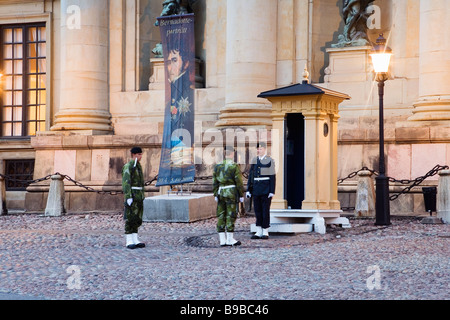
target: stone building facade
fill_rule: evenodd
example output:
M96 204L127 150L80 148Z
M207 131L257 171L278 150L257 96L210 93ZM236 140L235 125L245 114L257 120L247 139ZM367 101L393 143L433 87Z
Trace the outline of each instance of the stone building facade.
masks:
M143 167L148 181L158 174L164 111L164 78L162 64L151 52L160 40L159 29L153 25L161 12L163 0L0 0L1 56L0 173L23 179L43 177L58 171L96 190L120 191L121 168L128 157L129 148L139 144L144 150ZM257 97L259 93L301 82L306 64L312 83L351 96L339 106L338 141L338 176L342 178L364 166L377 170L378 156L378 96L369 57L370 46L333 48L344 27L342 14L343 0L197 0L193 6L196 22L197 87L196 92L196 127L201 138L198 146L201 153L210 142L206 136L209 129L255 130L272 128L272 107L269 101ZM383 32L394 53L389 80L386 84L385 103L387 174L398 179L413 179L426 173L437 164L450 165L450 43L445 31L450 29L450 8L448 0L375 0L370 8L367 35L372 42ZM66 181L66 206L69 211L91 211L122 210L122 195L113 196L90 193ZM45 208L49 182L45 181L25 188L17 183L7 185L7 207L39 212ZM392 214L423 214L423 194L418 189L392 202ZM339 186L339 197L342 207L353 207L357 180L349 179ZM211 174L211 163L199 163L196 170L200 177ZM210 191L210 181L200 180L193 185L194 191ZM147 188L148 196L162 191L150 184ZM437 176L425 181L425 185L437 185ZM392 184L391 191L401 190L400 186Z

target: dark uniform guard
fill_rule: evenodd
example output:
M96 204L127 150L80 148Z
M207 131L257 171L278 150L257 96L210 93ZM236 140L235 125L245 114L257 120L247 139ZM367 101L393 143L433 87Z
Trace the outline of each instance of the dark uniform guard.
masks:
M242 176L239 165L234 162L234 155L235 153L233 148L227 147L225 150L225 160L215 166L213 173L213 191L217 204L217 214L218 220L217 225L217 229L221 246L236 246L241 244L241 242L234 239L234 233L235 223L238 213L238 203L244 201L244 190Z
M125 203L124 204L125 208L124 213L125 224L126 244L127 248L132 249L145 247L145 244L138 239L138 228L142 225L143 211L143 204L145 197L143 172L140 163L142 156L142 149L139 147L135 147L131 149L131 155L132 159L126 164L124 166L122 170L122 186L124 194Z
M275 193L275 186L276 182L275 177L275 164L273 159L266 154L266 143L258 143L257 148L257 157L252 162L249 174L247 189L247 198L253 197L254 208L256 219L256 226L257 230L256 234L252 236L252 239L268 239L269 235L268 231L270 226L270 212L271 200Z

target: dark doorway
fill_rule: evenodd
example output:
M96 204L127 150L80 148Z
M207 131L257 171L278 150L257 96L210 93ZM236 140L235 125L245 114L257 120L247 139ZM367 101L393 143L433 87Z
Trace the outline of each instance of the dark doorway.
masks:
M294 114L287 114L286 120L285 141L285 198L288 202L288 206L292 209L301 209L304 198L305 184L304 170L305 162L305 125L304 116L298 112Z

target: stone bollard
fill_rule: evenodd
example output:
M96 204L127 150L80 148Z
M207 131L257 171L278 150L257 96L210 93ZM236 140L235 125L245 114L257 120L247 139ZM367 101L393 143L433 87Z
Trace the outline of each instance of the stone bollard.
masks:
M51 175L51 182L47 201L47 205L45 211L45 216L57 217L62 215L66 213L64 204L65 200L64 184L63 180L65 179L60 175Z
M450 224L450 170L441 170L439 173L439 181L437 199L437 217L441 219L446 224Z
M365 170L358 173L359 178L358 181L356 198L355 211L355 217L375 217L375 190L371 172Z
M4 177L0 176L0 216L9 214L6 206L6 185Z

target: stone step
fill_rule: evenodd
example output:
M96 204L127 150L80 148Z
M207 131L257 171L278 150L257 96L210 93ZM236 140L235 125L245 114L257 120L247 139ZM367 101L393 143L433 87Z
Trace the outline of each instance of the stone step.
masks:
M330 225L333 224L342 226L344 228L350 228L351 226L348 219L340 216L343 212L340 210L306 210L284 209L271 209L270 214L271 228L269 228L269 232L287 233L316 232L322 234L326 234L326 225ZM256 226L252 229L252 232L256 232Z
M278 223L272 223L269 229L269 233L305 233L312 232L313 230L313 225L311 224L300 224ZM251 232L254 233L256 232L256 224L252 224L251 227Z

